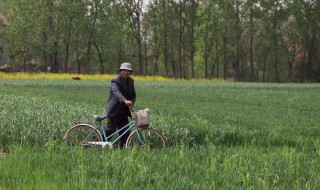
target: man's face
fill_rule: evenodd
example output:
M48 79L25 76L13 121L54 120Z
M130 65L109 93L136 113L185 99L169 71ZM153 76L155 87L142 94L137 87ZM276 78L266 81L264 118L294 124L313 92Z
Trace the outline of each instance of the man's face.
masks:
M132 71L126 70L121 70L120 73L123 78L128 78L132 73Z

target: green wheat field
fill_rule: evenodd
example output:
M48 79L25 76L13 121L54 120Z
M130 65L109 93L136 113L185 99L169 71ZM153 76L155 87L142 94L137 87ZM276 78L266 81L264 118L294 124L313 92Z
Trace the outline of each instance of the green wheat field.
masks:
M148 107L151 111L152 126L158 130L166 137L167 148L158 150L124 149L81 149L66 147L62 142L63 137L68 128L76 121L87 121L94 124L93 115L104 114L104 109L109 90L110 80L32 79L16 79L0 78L0 152L9 154L0 158L0 190L13 189L126 189L179 189L183 190L210 189L320 189L320 84L300 84L238 83L230 82L167 80L169 81L143 80L136 80L137 99L135 110Z

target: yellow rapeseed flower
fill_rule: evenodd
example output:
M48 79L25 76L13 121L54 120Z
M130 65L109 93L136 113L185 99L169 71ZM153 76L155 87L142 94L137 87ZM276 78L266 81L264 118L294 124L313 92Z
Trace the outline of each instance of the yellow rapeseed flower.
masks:
M0 72L0 78L7 79L42 79L63 80L67 79L80 80L110 80L114 78L115 74L81 74L59 73L24 73L20 72L16 73L6 73ZM146 76L134 75L132 76L135 80L140 81L175 81L179 80L180 81L185 79L180 79L168 78L161 76ZM223 82L226 80L222 79L192 79L189 81L208 82Z

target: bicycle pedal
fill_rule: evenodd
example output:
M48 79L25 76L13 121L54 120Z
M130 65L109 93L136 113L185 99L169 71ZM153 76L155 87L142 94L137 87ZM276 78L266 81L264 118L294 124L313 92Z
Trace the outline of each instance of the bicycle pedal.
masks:
M103 142L102 147L103 148L104 148L108 147L112 149L113 147L112 143L108 142Z

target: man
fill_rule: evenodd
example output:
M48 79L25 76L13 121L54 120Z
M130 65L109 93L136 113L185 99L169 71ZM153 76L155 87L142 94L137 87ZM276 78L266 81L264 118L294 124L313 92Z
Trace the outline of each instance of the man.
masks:
M130 76L133 72L131 63L123 63L120 67L118 75L114 78L111 81L110 91L106 106L106 113L108 118L107 121L107 127L106 132L107 136L113 134L116 130L121 128L129 123L128 118L132 116L130 110L132 109L135 102L136 96L134 84L134 80ZM123 147L130 133L128 130L120 140L120 147ZM119 133L120 136L126 129Z

